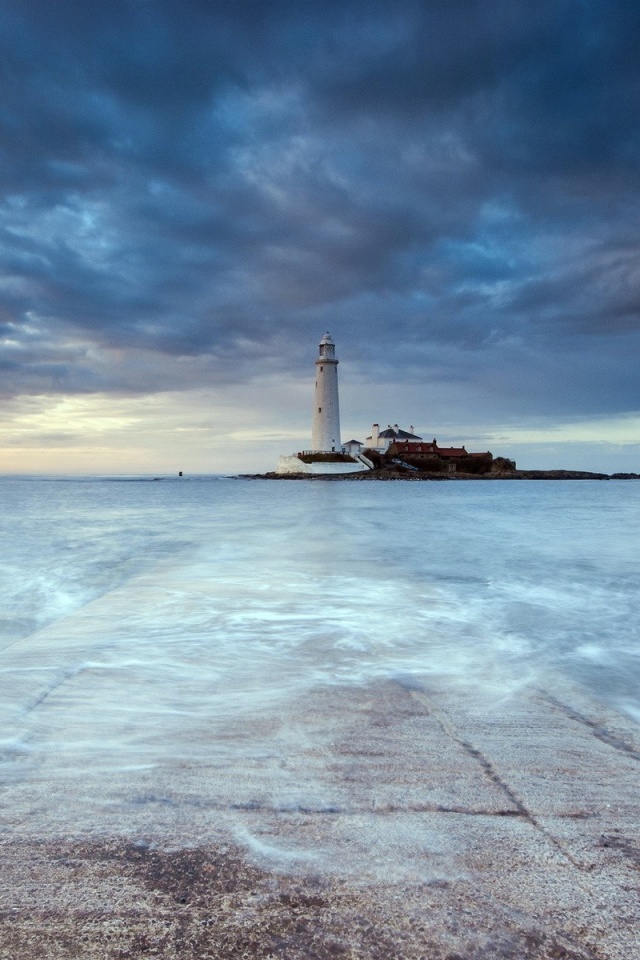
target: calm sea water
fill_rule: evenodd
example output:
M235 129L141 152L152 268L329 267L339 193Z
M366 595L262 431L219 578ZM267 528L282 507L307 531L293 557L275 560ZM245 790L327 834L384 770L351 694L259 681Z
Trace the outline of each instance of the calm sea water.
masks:
M121 479L1 479L0 740L4 752L0 772L15 798L23 797L25 816L47 819L51 796L60 810L89 775L117 803L127 777L172 762L194 763L243 751L251 759L251 729L264 745L264 718L281 714L286 703L327 687L365 685L391 678L418 678L505 698L549 675L575 682L636 721L640 721L639 575L640 483L622 481L382 483L273 482L209 477L154 481Z

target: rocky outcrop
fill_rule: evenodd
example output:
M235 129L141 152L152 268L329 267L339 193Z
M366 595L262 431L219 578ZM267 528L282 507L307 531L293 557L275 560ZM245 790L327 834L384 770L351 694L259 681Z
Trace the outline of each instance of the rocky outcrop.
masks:
M460 472L453 473L433 472L413 470L408 466L395 465L377 468L370 471L351 474L337 474L271 473L242 476L246 479L258 479L356 481L390 481L395 480L423 482L428 481L463 481L476 480L480 481L503 480L627 480L640 479L640 474L608 474L584 471L559 470L537 471L514 470L510 471L494 471L482 474L476 474Z

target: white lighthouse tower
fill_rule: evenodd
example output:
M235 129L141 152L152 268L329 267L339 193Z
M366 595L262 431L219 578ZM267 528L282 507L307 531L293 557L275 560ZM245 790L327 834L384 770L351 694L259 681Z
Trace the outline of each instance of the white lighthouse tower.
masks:
M328 331L319 343L319 357L315 360L316 374L311 446L314 451L323 452L336 452L341 450L338 385L337 367L339 362L335 355L335 345Z
M335 343L327 332L319 343L319 355L315 362L316 372L312 428L311 449L288 455L280 456L276 473L281 474L316 474L321 475L359 473L373 469L373 463L360 452L361 444L354 440L357 448L354 454L344 452L341 444L337 368L339 362L335 355Z

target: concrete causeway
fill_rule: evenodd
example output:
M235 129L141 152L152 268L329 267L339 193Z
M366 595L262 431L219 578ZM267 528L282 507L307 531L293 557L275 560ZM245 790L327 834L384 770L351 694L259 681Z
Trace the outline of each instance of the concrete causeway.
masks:
M483 958L568 958L572 960L632 960L640 955L639 729L629 720L555 678L503 698L466 687L450 689L401 678L361 687L332 686L241 720L230 718L215 733L231 746L224 760L165 764L161 770L131 770L119 800L85 809L94 774L87 769L88 788L80 791L60 772L46 801L38 792L38 773L4 783L0 957L10 960L57 958L361 958L468 960ZM49 695L41 710L54 711L63 689Z

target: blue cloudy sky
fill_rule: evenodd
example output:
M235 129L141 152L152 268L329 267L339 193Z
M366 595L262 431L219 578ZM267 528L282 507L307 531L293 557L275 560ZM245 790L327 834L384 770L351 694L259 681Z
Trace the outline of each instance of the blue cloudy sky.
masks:
M364 439L373 420L413 425L423 435L516 457L521 466L640 470L640 54L640 2L622 0L241 0L0 0L0 472L208 472L271 468L278 454L308 445L317 341L328 328L339 346L343 436Z

